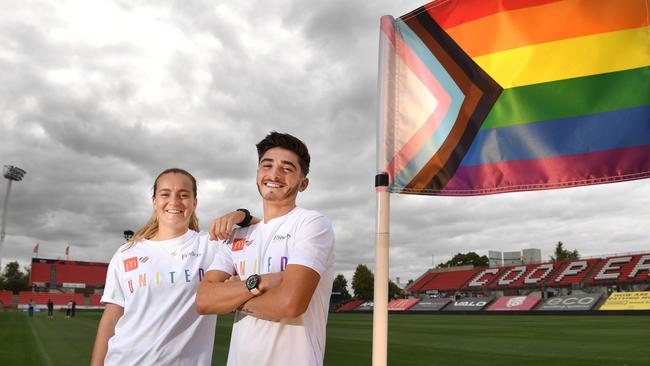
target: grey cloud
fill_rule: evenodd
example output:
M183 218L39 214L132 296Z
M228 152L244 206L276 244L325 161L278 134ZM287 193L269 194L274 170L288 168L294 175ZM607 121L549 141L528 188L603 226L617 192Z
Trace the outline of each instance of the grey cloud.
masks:
M199 215L204 229L213 218L237 207L247 207L260 216L261 206L255 186L256 153L253 145L271 130L293 133L307 142L313 158L310 188L299 196L300 205L325 212L334 224L337 240L336 271L350 276L359 262L374 267L376 78L379 17L385 14L399 16L422 4L414 1L336 2L273 1L265 3L216 3L211 1L115 2L126 16L144 8L162 16L155 20L178 31L188 43L181 47L169 41L170 56L148 65L147 45L137 43L138 38L112 39L104 44L59 40L51 34L71 21L55 3L12 2L0 16L0 96L0 163L18 165L28 171L25 181L14 184L8 221L8 238L3 253L3 261L13 258L28 262L34 242L40 242L42 256L62 256L65 245L72 245L74 259L107 261L121 241L122 230L138 228L150 215L150 185L162 169L176 165L189 170L199 179ZM594 187L469 198L391 196L391 277L416 278L432 264L444 261L460 251L515 250L538 246L546 259L558 240L588 256L647 249L647 227L650 189L644 181ZM145 64L164 71L150 86L138 73ZM52 72L64 69L85 77L69 82L52 80ZM159 90L162 96L141 99L144 90Z

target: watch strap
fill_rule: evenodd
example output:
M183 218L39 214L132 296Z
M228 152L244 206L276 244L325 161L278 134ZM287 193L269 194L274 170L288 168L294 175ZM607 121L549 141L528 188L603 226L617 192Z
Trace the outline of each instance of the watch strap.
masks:
M249 227L253 217L252 216L250 213L250 211L244 208L240 208L235 211L238 211L243 212L245 215L244 219L239 223L237 225L240 227Z

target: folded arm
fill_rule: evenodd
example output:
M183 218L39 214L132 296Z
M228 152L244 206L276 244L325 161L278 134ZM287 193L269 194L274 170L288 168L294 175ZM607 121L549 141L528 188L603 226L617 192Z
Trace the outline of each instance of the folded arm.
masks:
M229 273L217 270L213 270L207 272L200 285L197 293L196 300L197 311L201 314L223 314L231 312L241 307L247 301L255 296L247 289L244 281L241 281L237 275L231 276ZM262 275L259 287L260 291L264 292L280 285L283 280L283 273L271 273Z
M279 286L273 288L263 292L260 296L250 298L242 307L241 311L245 314L261 319L277 321L284 318L291 318L296 317L304 313L308 307L314 292L320 280L320 276L317 272L310 268L305 266L294 264L289 264L283 274L283 278Z

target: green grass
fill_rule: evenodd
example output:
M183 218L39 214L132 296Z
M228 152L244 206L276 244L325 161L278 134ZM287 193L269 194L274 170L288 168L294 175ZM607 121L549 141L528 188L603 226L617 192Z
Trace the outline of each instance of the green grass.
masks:
M530 366L537 365L650 365L650 316L511 316L489 315L400 315L390 315L388 361L389 365L522 365ZM21 312L0 312L0 365L88 365L100 314L79 312L73 320L66 320L62 313L57 313L52 321L42 312L31 318ZM327 350L325 360L326 365L351 365L358 366L371 364L372 314L331 314L328 324ZM219 317L213 365L225 365L232 320L231 315Z

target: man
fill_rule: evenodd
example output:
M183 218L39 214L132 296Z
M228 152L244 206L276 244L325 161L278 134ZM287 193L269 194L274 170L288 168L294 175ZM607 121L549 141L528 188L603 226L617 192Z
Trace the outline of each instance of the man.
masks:
M48 317L49 319L53 319L53 315L54 305L52 300L50 299L48 299L47 305L48 313Z
M217 270L208 271L200 285L196 300L200 314L222 314L237 310L233 327L227 365L323 365L326 325L333 280L334 236L330 221L320 213L296 207L296 196L307 188L310 157L305 143L290 135L272 132L257 144L258 155L257 186L263 202L264 217L262 222L236 230L220 251L221 264ZM212 232L216 237L218 230L213 223ZM241 222L241 216L233 222Z
M33 299L30 299L29 303L28 304L28 313L30 317L33 317L35 307L35 303Z

